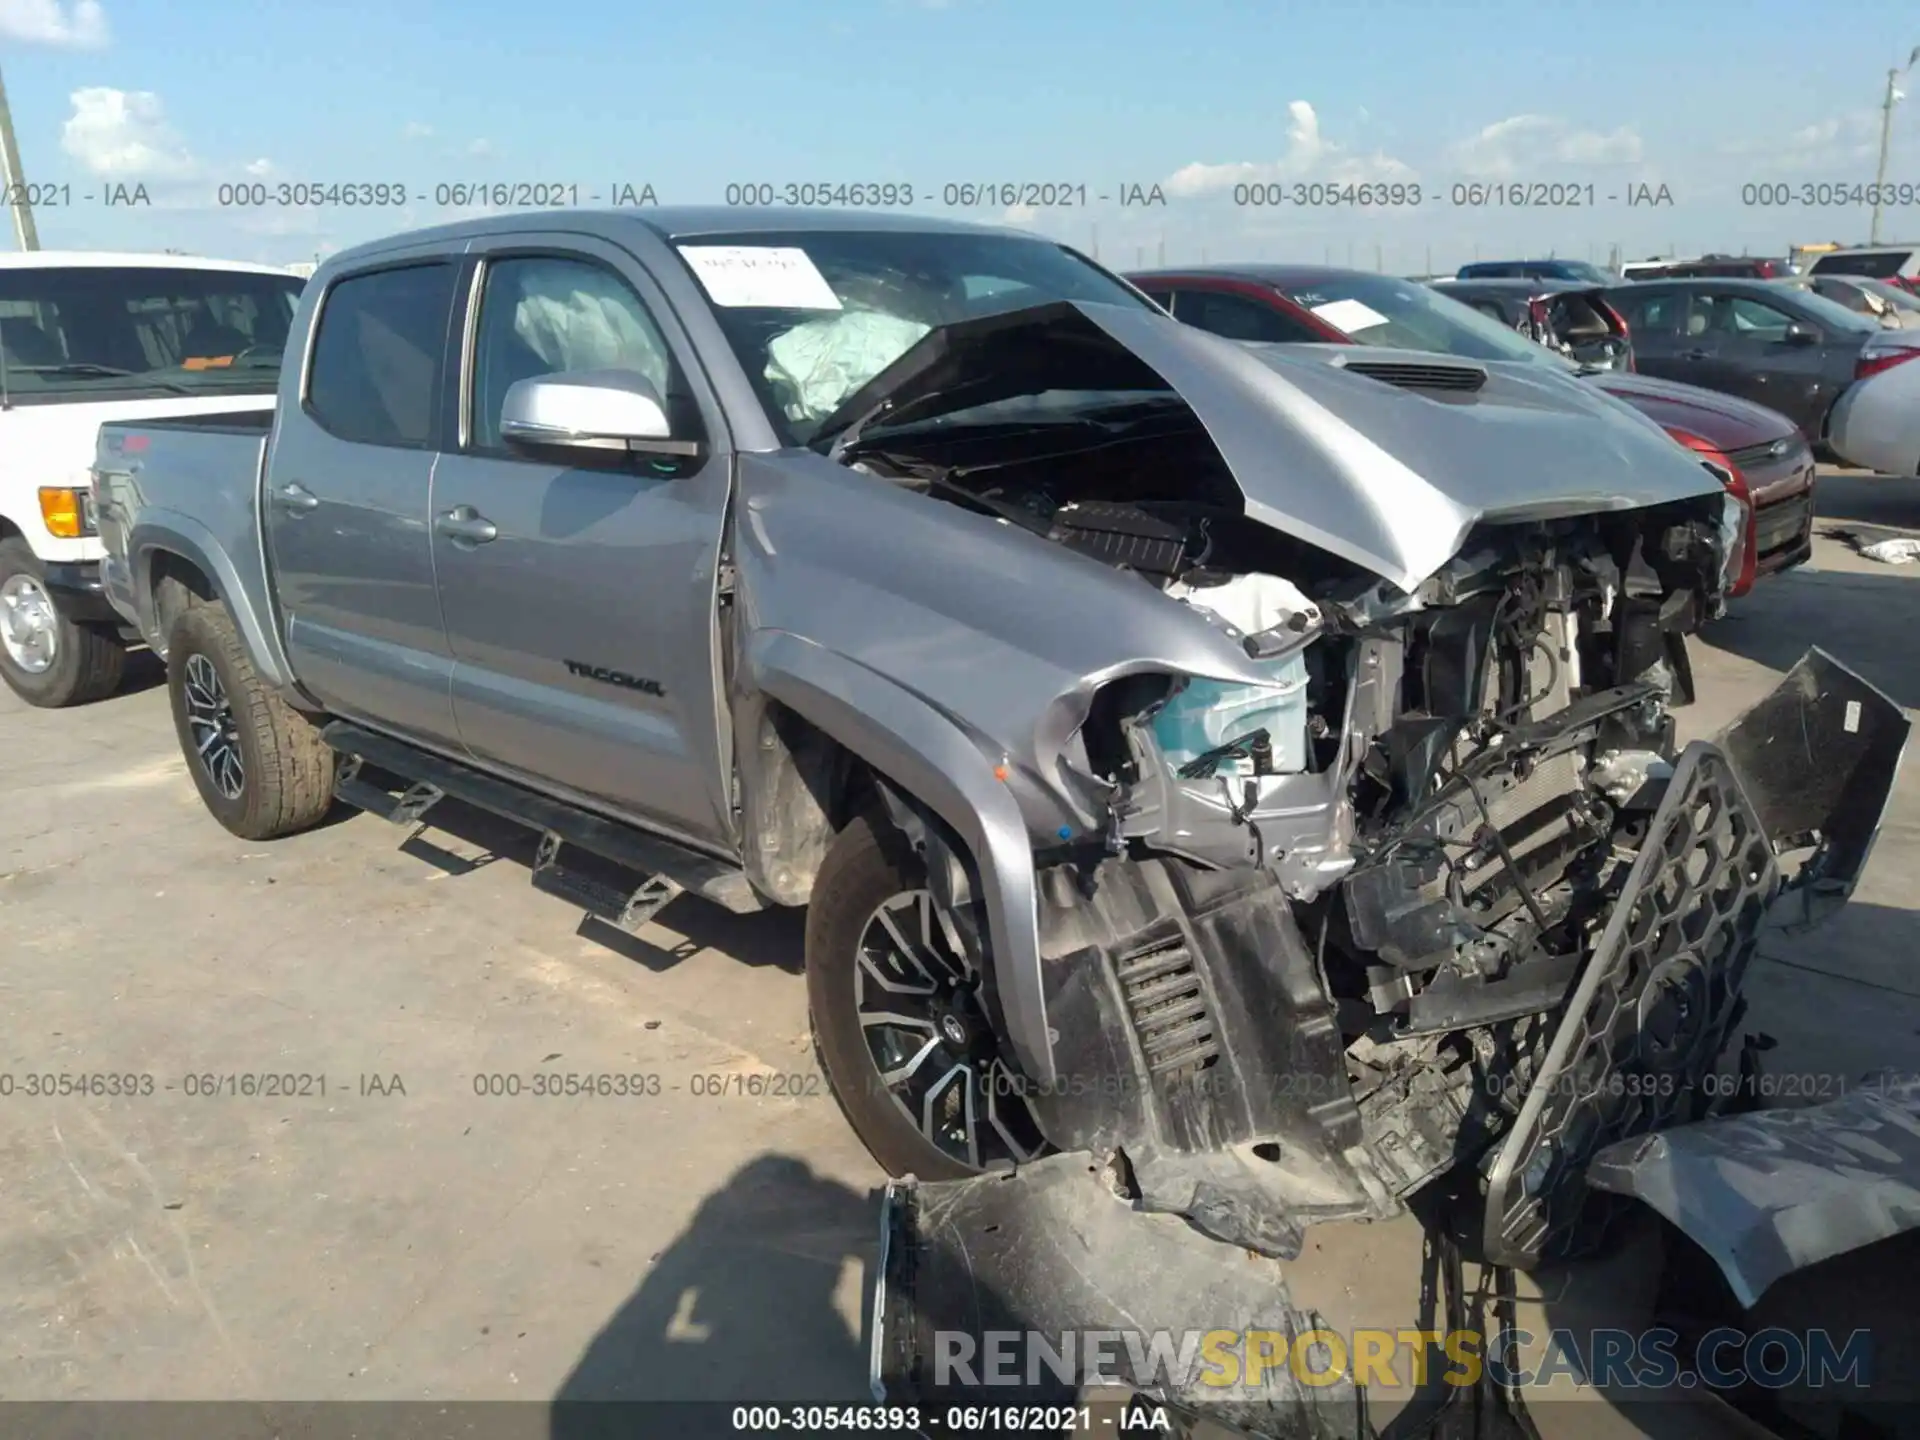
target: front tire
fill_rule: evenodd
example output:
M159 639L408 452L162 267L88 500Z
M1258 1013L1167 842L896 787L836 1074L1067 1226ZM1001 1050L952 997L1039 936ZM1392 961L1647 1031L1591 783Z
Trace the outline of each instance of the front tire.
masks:
M979 998L980 976L941 928L922 864L902 836L875 813L856 818L837 836L822 863L808 906L805 955L810 1015L817 1054L847 1120L878 1163L892 1175L934 1180L960 1178L1032 1159L1047 1149Z
M101 700L118 689L124 672L125 648L116 635L97 627L76 622L60 611L45 581L43 566L22 537L12 536L0 541L0 677L15 694L37 708L59 708Z
M245 840L266 840L308 829L326 815L332 804L335 758L314 724L293 709L259 679L225 605L210 603L192 606L175 618L168 642L168 688L177 736L202 801L225 829Z

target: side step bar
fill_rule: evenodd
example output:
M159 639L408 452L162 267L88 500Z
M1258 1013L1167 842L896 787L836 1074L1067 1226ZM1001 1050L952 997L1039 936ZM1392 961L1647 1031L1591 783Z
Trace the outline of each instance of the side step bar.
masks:
M623 929L638 930L680 893L692 893L738 914L754 913L768 906L738 867L440 756L343 721L333 721L322 729L322 739L343 757L334 784L337 799L402 826L416 825L440 800L449 797L540 832L541 840L532 878L535 885ZM646 878L630 892L561 865L561 846L572 845ZM361 775L368 764L411 782L398 797Z

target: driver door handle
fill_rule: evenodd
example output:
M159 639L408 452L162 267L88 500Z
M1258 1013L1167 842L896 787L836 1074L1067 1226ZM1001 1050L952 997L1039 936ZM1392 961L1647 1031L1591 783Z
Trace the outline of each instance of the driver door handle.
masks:
M1685 360L1703 360L1709 358L1711 352L1698 348L1681 351L1678 358Z
M278 507L297 514L310 512L318 508L321 502L318 497L297 482L288 482L274 493L273 500Z
M487 543L497 538L498 528L470 506L461 505L439 515L435 522L435 531L455 541L475 545Z

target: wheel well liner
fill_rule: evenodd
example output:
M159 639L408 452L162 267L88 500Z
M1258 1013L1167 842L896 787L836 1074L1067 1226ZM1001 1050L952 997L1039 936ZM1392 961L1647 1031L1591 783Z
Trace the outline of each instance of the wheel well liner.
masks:
M747 644L743 678L755 694L790 709L950 829L978 878L987 931L987 963L1015 1062L1030 1080L1049 1086L1056 1079L1039 952L1036 881L1031 840L1019 804L973 739L956 723L915 694L860 663L792 633L761 630Z
M262 577L255 575L251 589L234 567L236 562L198 521L174 511L166 511L141 522L127 541L126 553L142 635L160 652L164 652L166 636L161 625L174 617L161 615L159 591L164 580L171 578L202 600L224 603L261 680L276 690L293 691L288 700L296 699L297 689L274 628L270 596L261 593Z

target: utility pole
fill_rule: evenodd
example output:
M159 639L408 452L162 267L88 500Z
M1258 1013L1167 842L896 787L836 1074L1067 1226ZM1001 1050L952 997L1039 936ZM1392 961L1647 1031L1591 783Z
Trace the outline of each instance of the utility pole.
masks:
M0 178L12 200L11 208L14 228L19 248L23 251L38 251L40 244L26 190L10 109L6 96L3 79L0 79L0 168L5 172Z
M1091 241L1091 258L1098 262L1100 256L1100 250L1097 223L1090 225Z
M1895 88L1898 77L1920 59L1920 46L1915 46L1904 66L1888 69L1883 115L1871 221L1869 243L1878 243L1880 236L1881 205L1880 194L1885 178L1889 155L1891 120L1894 106L1901 93Z

